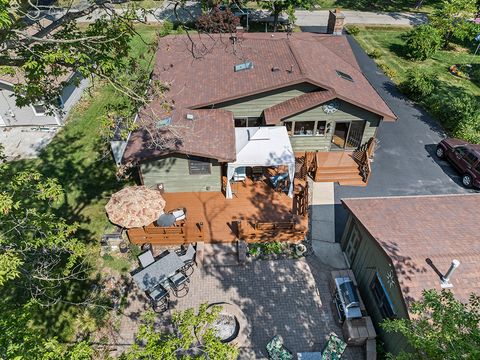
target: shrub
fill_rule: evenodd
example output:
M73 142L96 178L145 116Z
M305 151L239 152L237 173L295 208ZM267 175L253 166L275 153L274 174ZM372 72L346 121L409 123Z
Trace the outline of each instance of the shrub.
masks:
M480 24L477 24L471 21L465 21L465 20L456 24L453 33L453 41L458 44L464 45L468 47L472 45L474 39L480 32Z
M408 74L406 79L401 85L401 89L407 96L413 100L418 101L424 99L433 93L435 86L435 82L433 76L428 72L423 69L419 68L413 68L413 70Z
M212 12L204 14L198 17L196 21L196 27L198 31L208 33L233 33L236 31L236 27L240 24L240 19L233 14L231 10L227 8L226 11L221 11L217 6L212 11Z
M472 137L467 134L468 130L473 130L480 127L480 108L478 100L475 96L467 94L462 94L462 96L454 95L452 94L444 103L443 110L440 115L446 127L453 132L454 136L458 136L462 134L461 138L466 140Z
M442 44L442 39L438 31L430 25L420 25L411 30L404 36L406 53L409 58L416 60L424 60L433 56L440 48Z
M374 59L377 59L381 57L382 55L382 53L377 49L375 49L367 53L368 56Z
M162 37L168 35L172 33L174 29L174 27L173 23L167 20L165 20L162 24L160 29L159 31L159 35Z
M345 28L348 33L349 34L354 36L359 34L360 32L360 28L357 26L353 25L349 25L345 27Z
M385 74L386 75L390 78L392 78L396 77L397 74L395 70L391 69L387 64L379 62L378 65L382 70Z

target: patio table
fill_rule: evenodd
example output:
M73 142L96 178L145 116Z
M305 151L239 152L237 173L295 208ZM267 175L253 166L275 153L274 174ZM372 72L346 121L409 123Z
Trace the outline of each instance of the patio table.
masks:
M143 291L147 291L154 288L169 277L173 276L176 272L180 270L185 264L175 252L169 252L168 254L150 265L146 267L137 273L132 276L134 280Z
M175 223L176 219L174 215L173 214L165 213L161 215L160 216L156 222L158 226L162 227L166 227L171 226Z

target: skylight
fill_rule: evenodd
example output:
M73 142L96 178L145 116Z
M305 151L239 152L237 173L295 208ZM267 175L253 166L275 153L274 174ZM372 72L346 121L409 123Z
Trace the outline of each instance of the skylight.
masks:
M354 81L352 77L350 75L338 70L336 70L337 75L343 79L346 80L353 82Z
M167 117L162 119L161 119L156 122L156 127L159 128L172 124L171 123L172 118L171 117Z
M237 72L245 70L248 70L253 68L253 62L251 61L246 61L246 62L239 64L235 65L234 67L234 71Z

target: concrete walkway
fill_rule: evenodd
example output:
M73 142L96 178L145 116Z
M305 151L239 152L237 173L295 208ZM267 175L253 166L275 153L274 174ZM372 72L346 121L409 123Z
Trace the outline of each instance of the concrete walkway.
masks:
M312 246L315 254L321 262L334 268L341 269L347 268L341 249L339 244L335 242L335 215L334 192L334 183L328 182L312 182L312 191L310 225L310 237L312 241Z

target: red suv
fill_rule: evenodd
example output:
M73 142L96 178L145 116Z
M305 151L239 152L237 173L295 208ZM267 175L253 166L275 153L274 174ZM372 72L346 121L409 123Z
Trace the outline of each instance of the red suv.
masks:
M471 144L462 140L453 138L446 138L437 145L436 154L439 159L446 159L458 169L462 175L462 182L465 187L480 187L480 145Z

